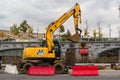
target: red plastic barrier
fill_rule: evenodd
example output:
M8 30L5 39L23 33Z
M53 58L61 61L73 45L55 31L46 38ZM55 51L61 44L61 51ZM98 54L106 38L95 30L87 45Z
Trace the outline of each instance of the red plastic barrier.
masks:
M52 66L31 66L28 70L28 75L37 76L54 76L55 72L54 67Z
M88 49L80 49L80 54L88 54L89 53Z
M98 76L98 66L73 66L72 69L73 69L72 74L72 76Z

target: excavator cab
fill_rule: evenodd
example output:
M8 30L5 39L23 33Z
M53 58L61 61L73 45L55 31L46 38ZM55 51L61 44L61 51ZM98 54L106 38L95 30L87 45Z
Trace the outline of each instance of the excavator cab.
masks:
M55 53L55 57L56 59L60 59L61 55L61 48L59 42L57 40L53 40ZM42 43L42 47L46 47L46 40L43 40Z
M54 47L56 59L60 59L61 55L61 48L59 42L57 40L53 41L54 43Z

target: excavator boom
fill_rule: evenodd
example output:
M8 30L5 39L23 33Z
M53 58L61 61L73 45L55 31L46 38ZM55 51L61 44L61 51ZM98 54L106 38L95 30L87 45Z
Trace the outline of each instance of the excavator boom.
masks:
M81 10L78 3L76 3L74 7L65 13L59 18L55 21L50 24L47 28L46 37L47 46L50 52L52 50L54 46L53 41L53 35L56 30L57 29L67 20L73 15L74 21L75 33L76 31L75 35L72 36L74 37L68 37L68 41L69 40L73 42L78 42L79 40L79 35L78 30L79 32L78 27L78 20L80 17L80 24L81 22Z

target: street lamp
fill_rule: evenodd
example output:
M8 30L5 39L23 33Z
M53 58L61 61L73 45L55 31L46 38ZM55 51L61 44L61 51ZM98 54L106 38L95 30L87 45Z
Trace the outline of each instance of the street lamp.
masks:
M108 25L109 31L109 41L111 38L111 28L110 24Z
M119 20L120 18L120 4L118 9L119 11Z
M38 37L38 32L39 30L37 28L37 39Z
M119 20L120 18L120 4L118 9L119 11ZM119 30L119 41L120 39L120 28Z
M119 31L119 42L120 40L120 29Z

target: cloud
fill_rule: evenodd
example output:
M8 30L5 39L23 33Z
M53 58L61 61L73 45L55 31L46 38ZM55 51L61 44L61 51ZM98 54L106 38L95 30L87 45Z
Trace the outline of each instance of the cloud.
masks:
M120 21L118 14L118 6L120 5L120 1L118 0L9 0L1 0L0 3L0 11L1 9L0 16L0 29L9 29L10 26L14 24L20 24L23 20L27 20L28 22L28 24L32 25L34 28L36 33L37 28L38 30L39 28L39 32L45 32L45 29L49 24L57 19L63 14L74 6L76 2L79 3L82 11L82 17L83 23L78 27L81 27L83 30L85 26L85 21L88 20L88 24L90 27L90 32L92 35L92 31L97 28L97 23L100 22L101 22L101 27L103 28L103 32L106 37L108 37L108 30L107 25L110 24L113 31L111 32L116 35L111 36L113 37L117 37L119 35L117 34L116 33L117 27L119 27L120 25L119 21ZM63 24L66 28L67 29L65 30L70 29L71 32L74 32L74 28L73 19L72 17Z
M5 19L7 17L5 15L1 15L0 13L0 19Z

